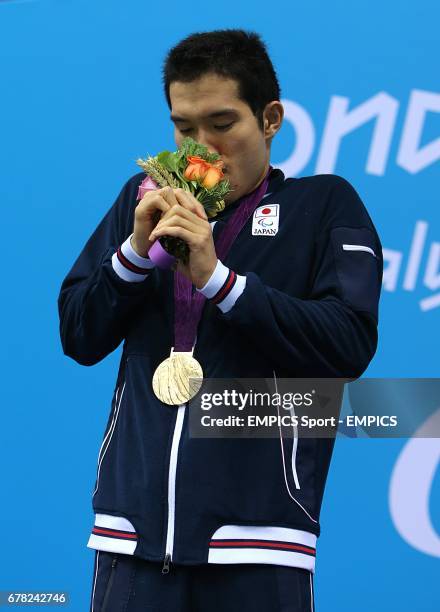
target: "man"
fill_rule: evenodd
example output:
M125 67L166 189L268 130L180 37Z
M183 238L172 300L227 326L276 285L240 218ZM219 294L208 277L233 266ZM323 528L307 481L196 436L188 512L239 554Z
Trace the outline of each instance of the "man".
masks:
M162 612L314 610L313 583L320 508L334 441L329 438L201 439L188 435L188 406L161 403L152 390L154 369L169 356L176 339L176 277L188 279L197 293L206 297L193 346L193 356L201 363L205 378L291 378L301 377L356 378L366 369L376 350L379 299L383 265L381 243L369 215L354 188L342 177L327 174L287 180L281 171L270 166L270 144L284 119L277 77L260 36L237 29L192 34L169 52L164 67L164 85L178 146L187 134L221 156L234 191L228 196L225 208L210 223L200 203L184 190L166 188L148 192L136 201L142 172L129 179L63 281L59 297L60 331L64 353L84 365L94 365L125 341L111 408L99 455L93 505L96 520L87 546L96 550L91 601L92 612L156 610ZM164 235L182 238L190 248L189 264L178 263L177 271L158 269L147 256L152 242ZM258 196L257 206L240 230L223 260L216 253L217 242L240 207ZM259 223L266 213L271 217L270 232Z

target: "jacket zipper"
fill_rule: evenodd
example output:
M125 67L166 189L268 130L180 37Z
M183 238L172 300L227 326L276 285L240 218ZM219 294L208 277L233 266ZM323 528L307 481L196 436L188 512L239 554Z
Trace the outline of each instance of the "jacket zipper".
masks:
M114 556L112 562L109 580L108 581L104 597L102 607L102 612L105 612L111 589L114 577L116 564L117 564L117 556Z
M183 423L185 414L186 404L182 404L178 406L176 419L174 429L170 457L168 479L168 508L167 531L164 562L162 569L162 574L168 574L170 569L170 564L172 559L174 540L175 514L175 492L178 452L179 444L181 436Z

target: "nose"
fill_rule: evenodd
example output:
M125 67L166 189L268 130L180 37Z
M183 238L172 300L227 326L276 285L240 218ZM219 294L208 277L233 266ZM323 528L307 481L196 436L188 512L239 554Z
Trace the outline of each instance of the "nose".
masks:
M195 139L198 143L206 146L209 153L215 153L220 154L219 149L215 141L215 138L212 133L207 132L207 131L200 128L196 133Z

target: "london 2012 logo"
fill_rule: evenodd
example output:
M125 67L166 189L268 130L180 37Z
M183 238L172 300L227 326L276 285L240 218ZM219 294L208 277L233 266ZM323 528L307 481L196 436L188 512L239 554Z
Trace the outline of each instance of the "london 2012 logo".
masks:
M440 306L440 243L434 240L427 249L427 240L429 225L425 220L418 220L415 225L411 242L406 259L406 267L403 266L404 256L404 251L386 248L383 249L384 266L383 279L383 289L394 293L400 286L406 291L414 291L420 278L425 288L433 293L418 300L421 311L431 310ZM423 258L426 253L426 265L422 267Z
M334 173L342 144L345 138L369 123L373 122L373 131L366 162L365 170L368 175L384 176L388 162L399 110L399 100L385 91L381 91L350 110L350 100L347 96L331 96L326 119L319 146L314 174ZM440 159L440 138L421 144L424 129L430 113L440 113L440 93L417 89L413 89L410 93L396 156L396 165L411 174L420 172ZM291 99L281 99L285 112L284 118L293 127L296 136L294 148L284 162L277 165L286 176L298 176L310 161L316 149L316 133L313 120L307 109Z
M390 513L395 527L403 539L414 548L425 554L440 558L440 534L435 531L430 512L430 503L432 488L437 470L440 465L440 440L436 437L429 438L429 432L437 430L440 425L440 407L434 413L429 416L403 448L394 466L390 481L389 492L389 503Z
M368 124L372 125L372 135L365 158L360 157L368 175L384 176L390 157L392 141L396 134L398 112L405 112L394 163L412 176L419 173L440 160L440 137L427 142L423 135L431 116L440 113L440 93L412 88L406 108L402 109L397 99L385 91L381 91L350 109L350 98L346 96L331 96L322 135L318 141L313 118L308 110L295 101L287 99L282 100L286 121L295 130L295 145L285 160L277 165L287 177L299 176L311 160L313 155L317 153L313 174L334 174L344 140ZM411 246L401 250L383 248L384 265L383 286L385 291L393 292L400 288L413 293L419 280L430 293L419 298L419 309L425 312L440 308L440 242L433 241L427 250L426 240L429 222L417 219ZM426 253L426 265L422 259Z

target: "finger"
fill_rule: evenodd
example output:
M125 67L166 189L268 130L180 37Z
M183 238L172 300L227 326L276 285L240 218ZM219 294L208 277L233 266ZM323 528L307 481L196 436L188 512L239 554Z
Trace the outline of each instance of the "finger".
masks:
M137 213L142 212L146 209L148 210L153 203L155 208L164 211L168 210L170 206L160 195L155 192L152 198L151 192L147 192L140 200L136 207Z
M157 193L161 195L161 196L170 206L171 207L175 205L180 204L179 203L175 196L173 188L169 186L166 186L156 191L158 192Z
M200 218L204 219L208 219L207 215L202 204L190 193L183 189L179 188L174 190L175 196L179 203L186 208L197 214Z
M184 218L199 224L205 225L205 221L208 219L202 218L193 210L188 207L188 208L184 205L177 203L167 211L167 213L162 217L161 221L175 219L178 224L178 218Z
M155 229L150 236L150 240L157 238L162 235L181 238L183 240L187 243L189 247L200 246L202 243L203 238L201 234L197 234L184 228L180 226L170 226L157 231L157 233Z
M168 235L169 228L174 227L181 227L194 234L203 235L207 230L197 223L194 223L193 221L182 216L174 216L169 218L161 220L150 234L149 240L152 240L156 238L160 235Z
M152 192L147 192L141 200L135 210L135 213L138 219L147 218L152 217L154 224L163 219L168 217L173 208L181 210L184 210L183 206L178 202L171 187L166 187L154 191L154 195Z

